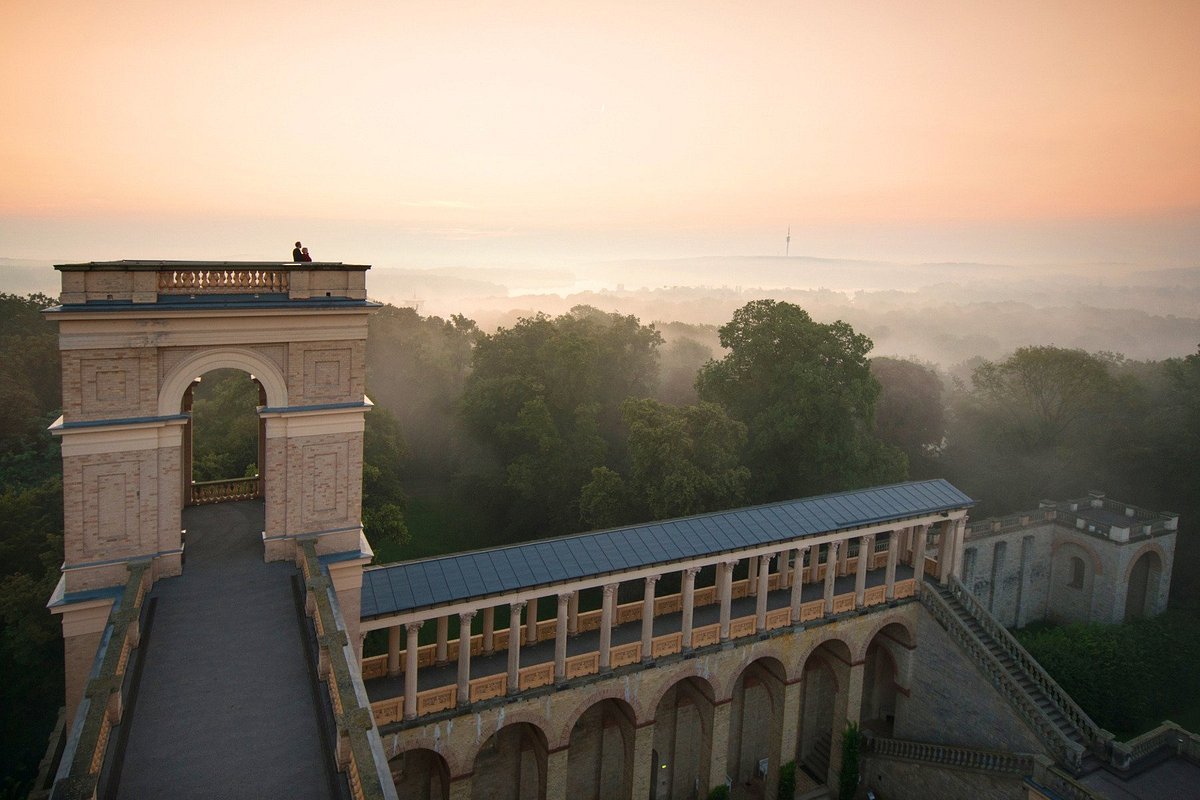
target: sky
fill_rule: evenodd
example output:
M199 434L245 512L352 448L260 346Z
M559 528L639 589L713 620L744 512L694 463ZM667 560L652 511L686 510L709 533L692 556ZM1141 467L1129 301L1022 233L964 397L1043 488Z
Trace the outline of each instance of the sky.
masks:
M792 255L903 260L1122 261L1150 266L1196 266L1200 216L1200 2L996 2L506 2L113 2L0 0L0 257L72 260L123 258L290 258L291 242L300 237L320 259L417 266L578 263L589 259L713 255L784 255L789 225Z

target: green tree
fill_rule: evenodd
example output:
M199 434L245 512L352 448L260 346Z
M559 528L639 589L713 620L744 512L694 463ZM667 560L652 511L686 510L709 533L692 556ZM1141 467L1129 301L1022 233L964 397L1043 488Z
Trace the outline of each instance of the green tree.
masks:
M555 318L540 314L478 340L473 357L473 370L467 380L461 407L468 428L496 459L501 482L508 495L508 524L513 533L526 537L579 530L581 488L592 479L593 468L621 463L624 446L619 407L626 398L649 396L657 382L657 351L662 339L652 327L642 326L635 317L604 313L583 305Z
M934 369L914 361L876 356L870 363L870 371L881 387L875 411L876 432L881 440L903 451L913 472L920 477L931 476L937 472L935 457L944 443L947 421L942 379Z
M397 419L385 408L376 406L366 416L363 449L363 487L362 510L363 526L370 541L382 540L399 545L407 544L411 537L403 515L406 499L401 484L401 472L405 451L405 445Z
M732 417L746 424L748 435L744 461L755 477L756 500L777 500L903 479L907 469L902 453L874 436L874 410L880 384L871 376L867 359L872 342L843 322L817 324L802 308L786 302L760 299L738 309L729 323L719 329L721 344L730 351L722 360L707 363L698 376L697 388L701 399L721 403Z
M259 401L258 385L245 372L235 369L218 369L205 374L194 391L192 411L193 425L193 481L216 480L254 475L258 468L259 419L256 412Z
M740 463L740 452L746 438L745 426L729 418L720 406L710 403L679 407L663 404L654 399L628 399L621 407L628 434L628 480L608 468L597 469L583 491L581 510L584 520L596 528L628 522L662 519L727 508L744 502L750 471Z

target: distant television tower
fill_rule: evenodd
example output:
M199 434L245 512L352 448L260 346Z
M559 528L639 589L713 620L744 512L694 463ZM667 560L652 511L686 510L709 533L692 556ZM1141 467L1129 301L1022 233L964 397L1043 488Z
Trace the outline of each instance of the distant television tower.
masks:
M790 253L790 224L787 230L787 234L785 244L785 257L788 257Z

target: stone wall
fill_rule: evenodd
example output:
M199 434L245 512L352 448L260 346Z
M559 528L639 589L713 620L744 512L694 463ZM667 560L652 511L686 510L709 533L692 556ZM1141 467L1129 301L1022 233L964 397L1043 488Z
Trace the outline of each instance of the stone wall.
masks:
M910 694L897 699L895 738L1010 752L1044 753L1045 749L1036 735L933 618L925 612L917 617L917 642Z

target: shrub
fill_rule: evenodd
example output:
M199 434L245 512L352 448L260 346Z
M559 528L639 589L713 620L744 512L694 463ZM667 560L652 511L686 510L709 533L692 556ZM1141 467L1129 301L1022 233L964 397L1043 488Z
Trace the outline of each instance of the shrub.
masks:
M777 796L781 800L792 800L795 793L795 779L796 765L794 761L789 761L780 768L779 782Z
M850 723L843 733L842 746L842 763L839 778L839 791L838 796L844 800L849 800L854 797L859 781L859 754L861 738L861 733L856 723Z
M728 787L723 784L712 789L708 795L706 800L729 800L730 794Z

